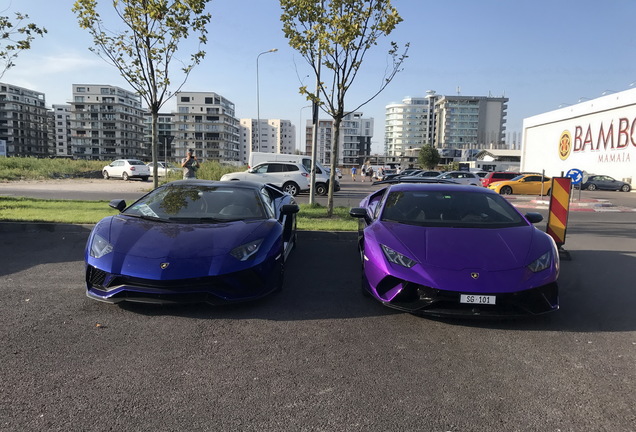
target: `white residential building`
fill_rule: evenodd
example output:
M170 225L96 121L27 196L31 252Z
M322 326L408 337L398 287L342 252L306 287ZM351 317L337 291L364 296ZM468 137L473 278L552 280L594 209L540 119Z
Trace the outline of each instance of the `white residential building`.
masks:
M4 83L0 83L0 140L5 142L6 156L25 156L48 157L54 154L49 139L50 116L45 104L45 97L43 93Z
M508 98L502 97L498 98L479 96L442 96L435 103L435 146L439 148L460 149L505 148L505 121Z
M296 150L296 131L295 127L290 120L276 119L260 119L260 128L256 128L257 119L247 118L240 119L241 132L240 130L240 159L243 164L247 164L249 157L251 151L272 153L293 154ZM257 136L257 130L260 130L260 137Z
M174 119L176 130L175 138L173 142L174 157L178 159L185 157L188 149L193 149L197 157L201 159L226 163L239 163L239 147L240 143L239 128L239 121L235 116L235 107L233 103L217 93L209 92L180 92L176 94L177 102L177 112Z
M71 105L67 104L52 104L53 114L53 121L54 151L56 156L67 157L72 156L71 137Z
M363 112L356 112L346 115L340 126L340 133L338 158L337 165L343 167L360 166L371 153L371 140L373 136L373 132L374 122L373 118L363 118ZM327 165L331 163L331 157L332 145L334 138L334 122L332 118L328 120L319 120L318 124L317 159L323 164ZM305 154L312 155L312 121L308 119L305 129Z
M433 91L429 91L426 97L407 97L400 103L393 103L385 106L385 152L388 162L399 162L400 158L407 156L408 150L419 149L426 144L432 144L434 133L434 104L437 97Z
M95 84L73 84L73 97L70 120L72 153L75 158L101 160L109 160L121 158L131 158L148 159L150 150L144 140L143 111L140 98L137 94L115 86Z

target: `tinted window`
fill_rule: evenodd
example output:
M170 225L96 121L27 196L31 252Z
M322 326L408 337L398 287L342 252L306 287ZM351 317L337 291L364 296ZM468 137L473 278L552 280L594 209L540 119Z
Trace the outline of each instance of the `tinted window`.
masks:
M172 185L158 188L135 203L122 213L132 216L156 218L167 221L195 223L232 220L253 219L261 219L267 217L260 194L256 190L222 186L223 187L189 186L185 185L177 186Z
M273 163L274 164L269 164L267 171L269 173L274 173L286 171L285 166L286 165Z
M497 194L487 194L461 191L399 191L388 194L381 217L382 221L390 221L415 225L436 227L499 228L522 226L527 224L522 217L506 199Z
M289 172L294 171L299 171L299 170L298 166L289 164L287 165L285 165L286 172L287 171Z

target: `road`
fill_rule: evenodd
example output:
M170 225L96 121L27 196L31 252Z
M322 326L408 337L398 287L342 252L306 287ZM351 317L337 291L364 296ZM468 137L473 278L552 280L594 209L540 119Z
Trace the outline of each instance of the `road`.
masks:
M571 213L565 247L573 259L561 262L561 311L545 316L505 321L428 319L388 309L359 293L360 276L354 233L302 233L290 259L283 291L262 301L232 307L109 305L90 300L84 296L82 255L89 227L0 225L0 286L4 290L0 308L0 431L128 430L151 431L303 431L636 431L636 293L633 282L636 265L636 219L632 212Z

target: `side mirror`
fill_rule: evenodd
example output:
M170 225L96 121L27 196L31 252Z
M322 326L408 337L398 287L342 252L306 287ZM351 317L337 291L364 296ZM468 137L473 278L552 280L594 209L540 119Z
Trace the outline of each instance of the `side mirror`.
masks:
M294 214L299 212L299 206L295 204L287 204L282 206L281 213L286 215L290 214Z
M249 173L254 173L255 171L255 169L253 168L251 168L246 171Z
M349 215L356 218L363 218L367 217L367 210L364 208L351 208L349 212Z
M539 213L531 212L526 214L525 213L525 217L530 223L535 224L540 222L543 220L543 216Z
M126 204L125 200L118 199L120 200L111 200L109 204L110 207L115 209L121 212L122 211L126 208Z

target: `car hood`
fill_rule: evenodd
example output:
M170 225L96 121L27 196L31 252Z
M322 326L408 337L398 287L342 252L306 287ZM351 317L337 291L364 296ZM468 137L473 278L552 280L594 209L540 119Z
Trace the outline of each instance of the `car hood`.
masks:
M117 216L112 219L110 230L110 242L117 245L117 251L128 254L152 258L156 257L175 256L182 258L191 258L203 256L211 257L228 253L237 246L243 243L250 234L258 229L265 221L261 220L253 221L239 221L211 224L203 224L161 223Z
M102 258L101 266L107 266L109 271L134 276L164 279L207 276L241 270L262 260L262 255L248 262L240 262L228 254L236 247L254 239L264 239L261 250L269 250L272 246L273 238L271 234L275 231L276 221L272 220L238 221L213 224L188 224L155 222L118 215L102 220L93 231L108 240L113 247L113 252ZM167 263L167 268L161 268Z
M425 266L441 268L448 270L479 269L486 271L500 271L523 267L528 264L530 259L536 259L534 251L545 249L542 254L550 247L543 234L532 225L498 229L458 228L423 227L394 223L377 224L379 231L376 236L379 242L414 259Z

